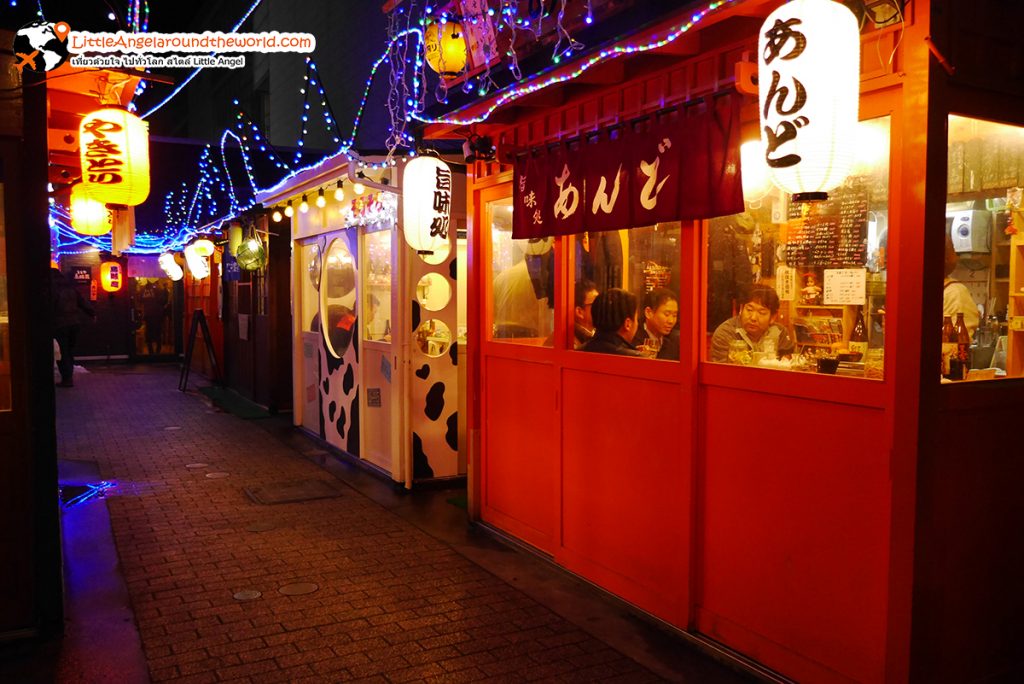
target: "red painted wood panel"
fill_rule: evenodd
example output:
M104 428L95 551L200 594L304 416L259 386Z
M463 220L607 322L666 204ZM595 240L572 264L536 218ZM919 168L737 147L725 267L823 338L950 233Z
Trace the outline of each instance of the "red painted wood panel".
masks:
M703 390L704 441L697 486L703 492L699 538L698 625L702 632L800 681L882 681L884 671L890 512L888 459L884 411L740 390L708 387Z
M558 422L556 417L554 373L550 365L485 355L483 414L484 418L483 491L482 514L484 519L546 552L553 553L557 544Z
M678 384L567 368L563 373L562 548L556 558L565 565L659 617L685 625L688 600L691 493L690 435L681 429L684 400ZM635 364L659 363L636 359Z

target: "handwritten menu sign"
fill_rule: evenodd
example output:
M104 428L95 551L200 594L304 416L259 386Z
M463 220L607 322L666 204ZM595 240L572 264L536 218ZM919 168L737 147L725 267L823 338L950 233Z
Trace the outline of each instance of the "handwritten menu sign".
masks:
M795 203L790 205L789 223L785 247L786 261L790 265L808 267L838 267L864 266L866 259L866 243L868 216L868 192L863 186L853 185L833 191L828 201L805 207Z
M829 306L838 305L863 305L866 300L866 268L853 268L849 269L824 269L824 287L823 298L824 304Z

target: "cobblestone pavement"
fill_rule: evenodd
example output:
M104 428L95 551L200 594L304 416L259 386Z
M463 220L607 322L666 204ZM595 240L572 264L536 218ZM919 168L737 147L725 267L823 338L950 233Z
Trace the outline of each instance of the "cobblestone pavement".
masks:
M58 391L58 429L60 458L97 461L102 477L117 483L107 497L113 535L153 682L509 681L658 682L657 676L437 540L344 484L254 423L212 409L197 396L178 392L172 369L132 372L127 369L76 375L76 388ZM259 505L250 500L242 488L305 479L332 481L343 494L337 498L278 505ZM300 595L284 595L281 588L298 583L314 583L318 590ZM259 592L259 597L239 601L240 592Z

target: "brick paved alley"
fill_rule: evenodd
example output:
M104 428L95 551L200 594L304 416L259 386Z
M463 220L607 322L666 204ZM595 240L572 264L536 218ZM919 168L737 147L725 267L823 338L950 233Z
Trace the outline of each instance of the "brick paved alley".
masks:
M101 476L116 483L106 497L116 547L152 681L209 682L244 680L264 682L382 681L659 681L660 677L408 521L340 481L309 457L316 445L303 439L281 439L260 420L244 420L213 408L198 394L177 392L175 368L135 370L126 367L77 375L75 388L58 394L59 454L63 460L96 461ZM342 492L340 497L278 505L254 504L242 488L310 478L332 482ZM690 681L733 681L735 676L709 660L705 676ZM317 586L310 594L284 595L281 588L306 582Z

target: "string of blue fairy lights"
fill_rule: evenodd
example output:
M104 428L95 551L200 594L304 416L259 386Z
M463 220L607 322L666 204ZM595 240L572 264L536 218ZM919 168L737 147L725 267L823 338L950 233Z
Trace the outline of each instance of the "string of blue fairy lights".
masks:
M307 71L300 91L304 98L298 147L302 148L308 131L309 101L312 87L317 89L326 126L338 148L330 157L342 153L352 155L361 168L379 168L396 165L390 155L384 162L369 163L359 159L354 145L378 71L402 42L415 39L415 51L405 61L412 78L411 94L405 101L404 121L465 126L484 122L499 108L519 98L577 78L598 64L626 55L646 52L667 46L688 32L709 15L738 0L716 0L691 14L688 20L671 29L661 37L653 36L645 43L624 43L602 50L579 63L570 71L552 74L567 53L563 51L553 55L551 67L525 82L521 80L493 97L480 113L474 116L445 115L434 117L424 115L425 106L421 90L426 86L422 77L425 37L423 28L434 8L428 4L418 26L404 29L392 35L380 56L372 64L353 121L351 133L345 141L339 141L337 120L333 117L313 60L307 56ZM211 218L217 214L216 185L228 201L226 219L254 206L256 194L283 189L296 176L318 165L322 159L300 167L301 152L297 152L291 165L278 155L253 122L249 121L249 132L242 132L246 124L240 108L235 125L239 132L224 131L220 139L221 161L219 168L205 153L199 162L200 180L192 194L188 211L177 210L176 215L185 217L180 222L172 221L169 212L167 225L178 227L173 235L156 238L140 234L129 253L155 253L180 249L196 234L202 223L202 211L194 211L198 202L201 210L205 199L208 203L206 215ZM286 174L270 187L260 188L256 182L249 159L252 141ZM240 201L228 166L225 145L229 137L237 143L243 162L242 166L254 195L247 201ZM77 245L84 243L95 249L109 249L110 237L92 238L70 232L69 217L65 216L56 221L58 234ZM142 117L148 116L163 106L196 76L198 68L166 98ZM399 138L410 145L408 156L415 155L414 138L402 130ZM263 0L255 0L233 30L237 29ZM588 1L586 23L593 22L593 13ZM435 17L442 22L449 20L447 14ZM486 95L486 89L481 86L480 97ZM183 191L180 203L188 199ZM169 196L165 207L171 205ZM65 228L72 234L64 235Z

